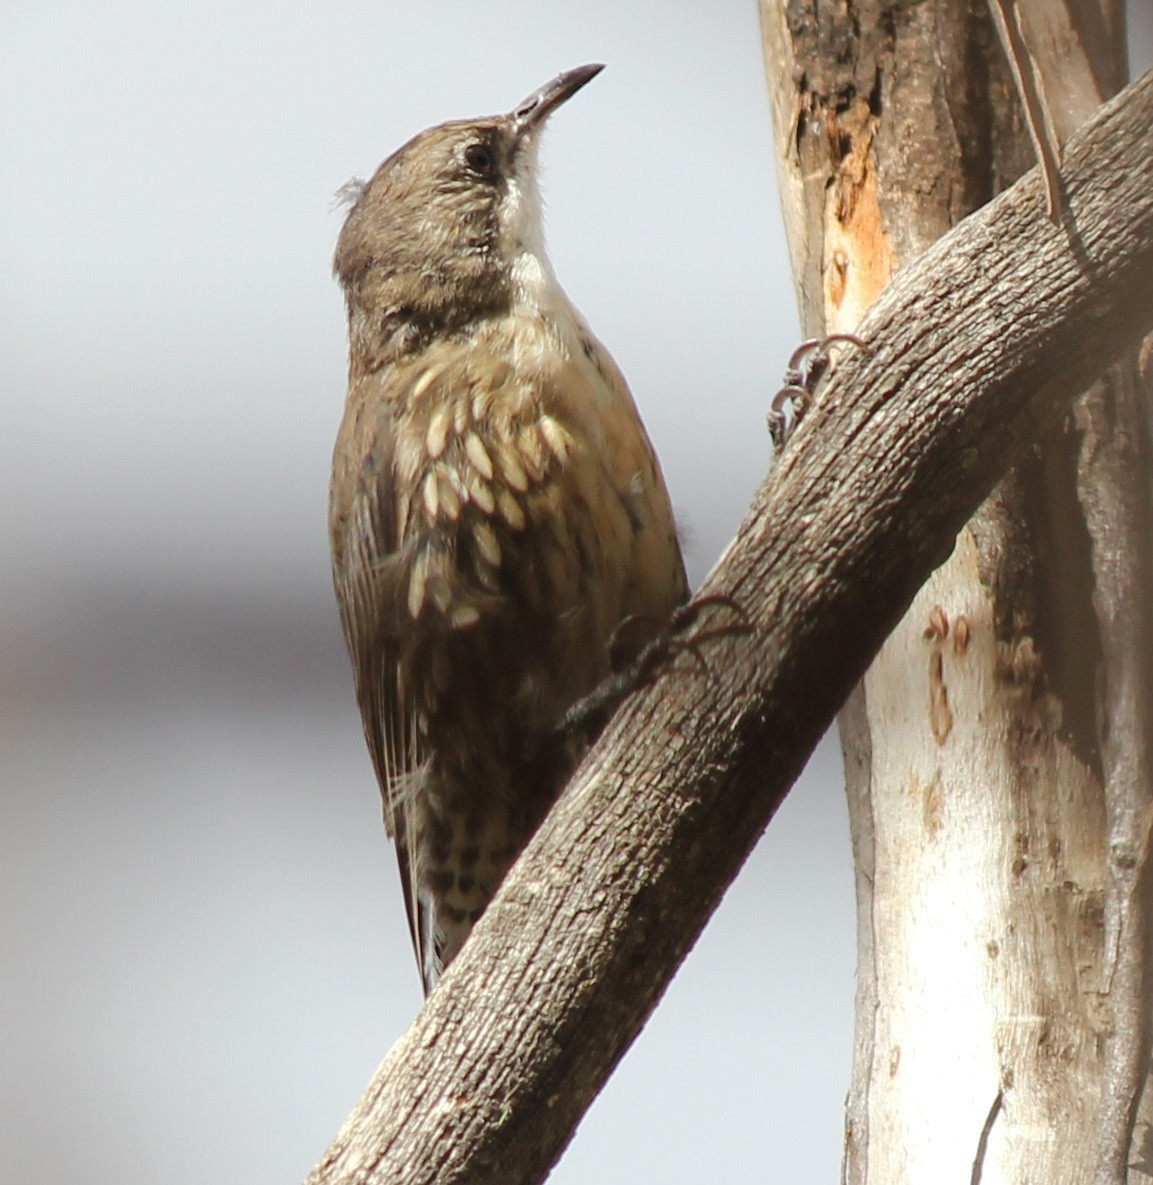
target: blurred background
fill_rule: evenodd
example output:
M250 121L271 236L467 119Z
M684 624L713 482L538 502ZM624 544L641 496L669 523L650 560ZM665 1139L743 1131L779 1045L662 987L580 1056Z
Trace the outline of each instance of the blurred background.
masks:
M630 377L687 533L689 570L698 583L734 530L770 459L764 412L798 331L778 212L756 8L752 0L700 4L326 3L3 0L0 12L0 499L0 1180L53 1185L279 1184L302 1181L421 1002L394 865L357 716L329 578L326 532L327 469L344 393L344 311L329 266L339 222L330 198L419 129L442 120L504 110L563 68L603 60L610 68L554 119L543 154L551 249L559 278ZM551 1179L559 1183L747 1180L834 1181L838 1172L851 1035L853 894L838 750L826 741Z

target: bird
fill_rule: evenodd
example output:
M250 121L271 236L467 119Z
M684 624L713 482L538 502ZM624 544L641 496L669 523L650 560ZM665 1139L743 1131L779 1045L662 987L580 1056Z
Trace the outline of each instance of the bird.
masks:
M425 994L432 992L594 736L575 737L574 709L642 651L688 597L685 569L666 483L625 378L559 285L546 252L538 176L538 145L548 117L604 68L596 63L561 73L504 115L438 124L409 140L352 190L333 260L349 320L348 392L333 455L329 521L334 583L367 745L382 794L385 825L397 852L409 928Z

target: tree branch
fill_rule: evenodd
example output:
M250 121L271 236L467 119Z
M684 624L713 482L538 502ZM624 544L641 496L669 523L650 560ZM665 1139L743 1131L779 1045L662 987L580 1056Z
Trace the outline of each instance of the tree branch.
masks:
M709 649L711 676L672 674L624 705L528 848L412 1027L395 1045L309 1183L538 1182L559 1155L584 1111L636 1034L823 732L920 585L949 552L954 536L1016 454L1116 356L1153 328L1153 74L1128 88L1065 147L1064 175L1077 245L1045 219L1044 188L1035 172L973 216L901 273L860 325L870 352L849 351L756 497L745 523L702 591L736 597L756 627L755 636Z

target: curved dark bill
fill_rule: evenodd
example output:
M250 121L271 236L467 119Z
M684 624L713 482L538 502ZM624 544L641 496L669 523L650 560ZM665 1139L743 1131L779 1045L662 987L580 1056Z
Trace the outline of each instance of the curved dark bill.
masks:
M529 96L514 108L509 115L517 135L523 135L537 127L547 118L549 114L573 95L605 68L603 64L589 64L562 73Z

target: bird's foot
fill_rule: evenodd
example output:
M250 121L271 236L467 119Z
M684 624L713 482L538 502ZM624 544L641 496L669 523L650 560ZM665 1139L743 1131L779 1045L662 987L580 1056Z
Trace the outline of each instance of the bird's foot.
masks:
M832 364L831 347L840 344L848 344L867 351L866 343L854 333L834 333L821 338L808 339L800 344L790 357L782 379L783 384L773 398L767 420L769 431L775 449L779 452L790 437L806 411L820 383Z
M663 630L645 646L631 663L602 680L593 690L569 707L554 734L565 743L580 739L591 743L626 697L632 692L652 682L665 670L676 670L676 659L687 654L702 674L708 675L708 664L702 649L707 643L721 638L748 635L754 630L745 609L733 598L721 595L709 595L692 600L674 611ZM718 609L733 614L734 620L711 623L704 619ZM642 619L626 618L614 633L609 650L616 644L618 634Z

